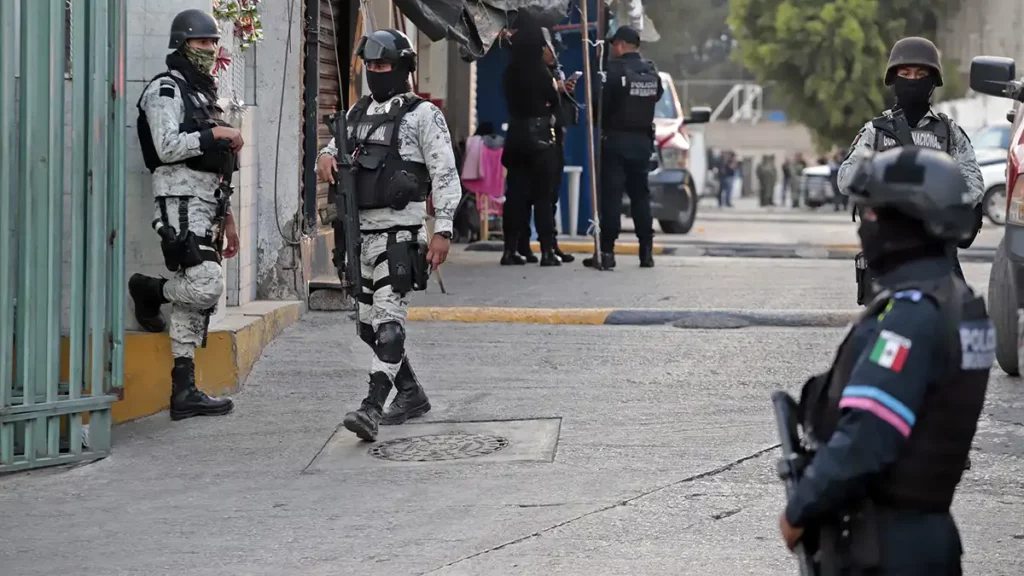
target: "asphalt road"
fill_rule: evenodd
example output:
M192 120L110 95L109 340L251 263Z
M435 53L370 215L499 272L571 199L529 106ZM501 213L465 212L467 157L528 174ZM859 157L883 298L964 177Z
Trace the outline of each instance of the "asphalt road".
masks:
M778 453L768 394L777 389L796 391L808 375L826 368L842 330L829 328L759 328L700 330L654 327L415 323L408 326L408 353L435 406L420 425L382 429L382 440L401 438L404 430L514 437L509 447L478 459L409 463L380 460L336 427L364 394L369 355L344 313L308 313L267 348L236 399L237 409L231 416L172 423L164 414L115 428L115 455L88 466L0 477L0 575L39 576L86 574L158 576L304 576L348 574L545 575L782 575L797 572L776 531L784 491L772 472ZM852 262L662 257L653 271L623 266L613 273L595 273L576 265L554 269L497 267L492 254L456 254L444 270L450 296L437 295L436 285L414 297L415 305L654 306L847 309L852 307ZM1024 389L994 368L969 470L959 489L954 511L964 536L966 574L1015 575L1024 574L1024 484ZM425 459L452 446L464 454L499 441L479 436L415 452ZM973 283L987 280L987 264L969 264L966 271ZM393 447L391 458L411 457L412 449Z

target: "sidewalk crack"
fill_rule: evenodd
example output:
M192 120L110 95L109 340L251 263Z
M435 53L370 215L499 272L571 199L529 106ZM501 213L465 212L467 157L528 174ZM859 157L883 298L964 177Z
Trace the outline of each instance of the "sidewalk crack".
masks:
M588 517L619 507L628 505L636 501L656 493L673 487L718 475L733 469L740 464L759 457L781 446L777 443L734 460L716 468L664 484L645 491L633 496L582 514L529 534L463 557L420 574L420 576L428 575L480 556L515 545Z

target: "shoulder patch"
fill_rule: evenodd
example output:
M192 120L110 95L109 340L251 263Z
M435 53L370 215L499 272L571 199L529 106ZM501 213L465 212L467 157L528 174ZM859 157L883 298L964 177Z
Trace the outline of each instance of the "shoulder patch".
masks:
M897 373L901 372L912 345L912 340L888 330L882 330L871 351L869 358L871 362Z
M914 302L918 302L923 298L923 294L920 290L904 290L893 294L892 298L898 300L906 300Z
M996 335L994 325L990 319L961 322L959 332L962 352L961 369L966 370L989 370L993 364L996 346Z

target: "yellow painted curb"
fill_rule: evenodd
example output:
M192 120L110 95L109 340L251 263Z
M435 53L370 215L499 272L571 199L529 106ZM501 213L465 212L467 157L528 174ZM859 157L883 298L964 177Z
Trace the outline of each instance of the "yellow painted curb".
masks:
M552 309L530 308L476 307L413 307L408 310L408 321L440 321L474 323L517 323L550 324L603 325L606 319L611 313L613 309Z
M303 309L302 302L259 302L255 304L260 313L246 314L247 307L229 308L221 329L209 333L206 348L197 348L195 357L197 386L205 392L215 395L231 394L240 388L265 347L289 325L297 321ZM126 332L124 344L125 349L124 384L122 398L112 405L113 422L122 423L158 413L168 408L171 386L170 374L173 363L171 355L169 335L165 333ZM62 363L62 377L66 379L68 346L65 338L61 345ZM238 310L237 315L232 315L232 310Z
M563 252L583 254L592 254L594 250L594 246L593 242L581 241L559 241L558 246ZM639 252L639 245L634 243L620 244L616 243L614 253L620 255L637 255ZM665 245L653 244L653 254L657 255L665 253ZM539 242L533 241L530 248L535 251L540 251Z

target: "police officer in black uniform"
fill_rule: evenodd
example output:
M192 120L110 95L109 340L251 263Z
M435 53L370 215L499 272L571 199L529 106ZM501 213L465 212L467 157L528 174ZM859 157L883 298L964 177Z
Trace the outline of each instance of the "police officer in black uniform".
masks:
M878 152L901 146L916 145L944 151L956 160L974 203L975 223L973 234L959 243L959 247L966 248L972 244L982 226L982 201L984 185L972 144L963 129L945 114L932 112L929 101L935 89L943 85L942 66L938 49L930 40L919 37L908 37L900 40L893 46L884 77L884 84L893 90L897 105L865 124L856 137L848 155L838 170L837 182L841 192L847 187L859 157L866 152ZM863 304L871 299L873 273L863 267L863 258L858 260L858 303ZM956 274L963 275L958 261L954 260Z
M609 40L612 47L606 78L601 88L602 108L602 146L601 150L599 199L601 268L607 270L615 267L614 246L620 232L623 193L629 194L634 225L639 242L640 267L653 267L653 221L647 177L654 144L654 131L653 122L656 104L664 92L659 74L653 62L644 59L639 52L640 36L638 31L628 26L621 26ZM595 263L593 257L583 260L585 266L594 267Z
M963 471L984 401L996 336L983 302L952 269L956 243L971 235L974 225L973 205L966 197L967 185L955 161L942 152L914 146L863 157L850 180L849 190L862 215L859 234L869 266L878 273L882 292L869 304L842 342L830 371L809 380L802 391L799 410L807 447L813 453L780 520L782 535L791 549L801 540L806 548L817 549L822 573L925 575L933 576L961 574L961 540L949 508Z

